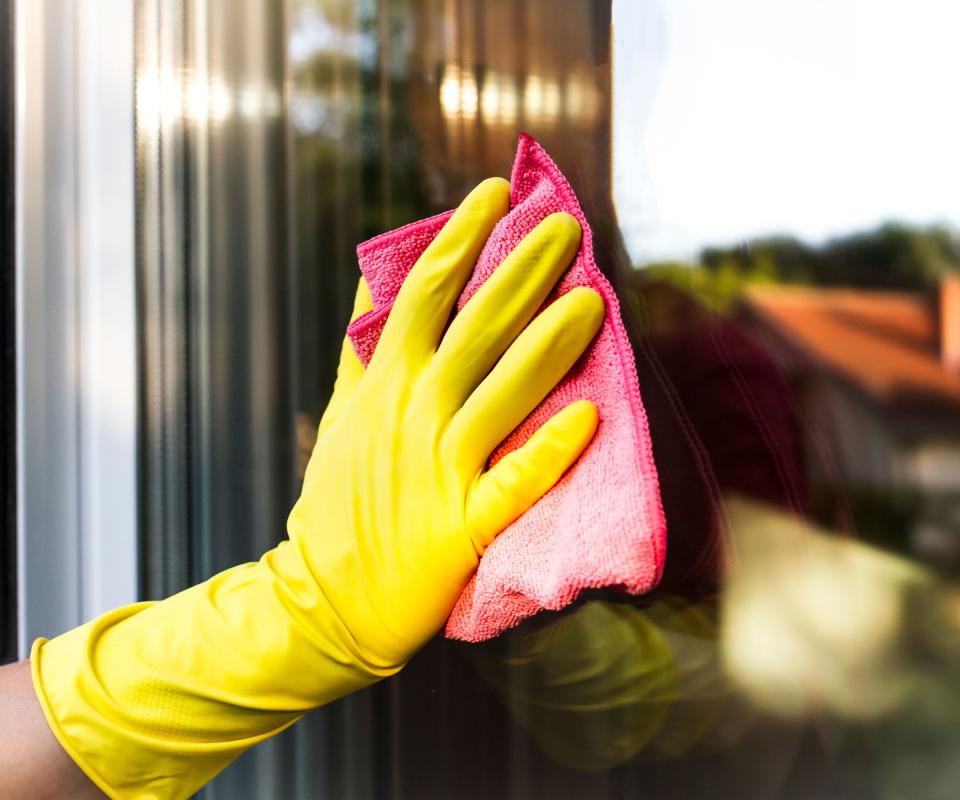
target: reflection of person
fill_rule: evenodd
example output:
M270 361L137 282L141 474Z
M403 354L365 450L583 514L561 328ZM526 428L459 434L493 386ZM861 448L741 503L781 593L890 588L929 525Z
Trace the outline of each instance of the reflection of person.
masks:
M300 498L288 519L289 538L256 563L238 566L164 601L121 608L50 641L38 640L29 660L0 671L3 746L0 750L0 795L14 797L134 797L181 798L192 794L245 749L291 725L306 711L396 673L441 626L492 537L546 492L587 446L597 423L596 409L586 401L572 403L551 419L522 447L484 471L490 452L534 409L582 353L599 328L604 312L602 299L589 288L574 288L533 318L578 248L580 228L569 214L550 215L516 249L448 326L453 306L491 229L508 209L508 183L495 179L484 182L467 198L406 279L368 369L364 371L345 340L335 393L322 420ZM369 294L361 282L355 314L369 309Z

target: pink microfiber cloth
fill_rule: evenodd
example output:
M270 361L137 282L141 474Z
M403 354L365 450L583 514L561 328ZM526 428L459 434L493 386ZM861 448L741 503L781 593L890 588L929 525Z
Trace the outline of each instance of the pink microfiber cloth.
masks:
M490 463L522 445L542 423L574 399L590 399L599 409L600 426L588 449L557 485L491 543L453 610L445 630L447 637L469 641L486 640L542 610L560 610L587 588L616 587L633 594L650 590L660 578L665 556L665 523L645 411L641 401L635 364L614 291L594 261L591 231L570 185L543 149L529 136L521 135L512 175L510 211L494 228L458 303L459 310L526 234L549 214L563 210L576 217L583 229L582 244L575 260L547 302L577 286L592 286L605 300L607 312L601 331L586 353L547 398L495 452ZM368 363L394 300L407 273L450 216L449 212L370 239L358 247L359 264L371 290L373 310L355 321L348 330L361 362Z

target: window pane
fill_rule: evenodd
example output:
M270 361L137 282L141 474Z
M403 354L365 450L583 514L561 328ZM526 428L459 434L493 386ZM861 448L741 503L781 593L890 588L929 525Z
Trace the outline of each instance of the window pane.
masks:
M519 130L532 132L570 178L595 233L599 264L616 285L633 343L668 525L669 550L663 583L642 599L604 588L479 646L437 638L392 680L313 713L275 742L246 756L209 790L215 797L829 797L941 797L955 784L960 698L952 676L960 645L960 284L958 119L950 85L960 63L946 38L959 20L934 0L909 4L584 0L304 0L170 4L154 0L140 12L141 268L145 290L146 573L151 593L161 594L259 553L280 539L327 399L357 279L355 245L371 235L451 207L481 178L508 174Z

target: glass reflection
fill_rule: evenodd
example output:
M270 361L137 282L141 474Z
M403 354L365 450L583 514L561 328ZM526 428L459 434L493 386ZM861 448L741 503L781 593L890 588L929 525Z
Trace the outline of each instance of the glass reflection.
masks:
M491 642L472 646L436 640L397 679L372 691L365 712L392 731L382 745L392 764L383 784L399 795L606 797L641 792L648 796L893 796L918 769L948 775L959 743L952 733L920 754L909 737L941 736L947 708L956 708L957 586L923 556L942 567L960 532L938 526L926 510L907 523L902 492L917 493L908 467L954 486L955 408L946 405L941 428L930 425L929 402L889 367L895 354L943 371L935 381L950 400L960 380L934 353L952 338L939 322L957 316L933 303L943 272L960 265L957 234L951 225L880 227L815 245L782 233L731 245L711 226L696 240L697 198L659 205L700 182L695 172L666 172L682 182L670 187L655 178L682 153L659 133L679 97L656 91L711 68L696 58L678 66L703 4L668 10L655 3L613 4L594 2L476 4L464 1L374 9L345 3L303 4L327 20L310 58L297 56L294 86L342 127L297 124L298 200L312 212L300 224L302 295L318 298L334 279L338 298L352 290L352 243L383 228L448 208L474 182L508 167L519 126L532 130L571 177L596 231L603 266L619 285L625 316L633 329L641 389L647 406L668 521L670 552L662 586L643 599L600 590L556 615L542 615ZM860 375L866 390L883 374L899 394L923 401L926 441L915 430L877 483L863 480L880 462L878 439L897 439L899 423L874 409L849 379ZM301 449L308 453L328 376L314 384L317 367L303 366L312 387L302 404ZM732 202L725 215L750 230L746 211ZM761 31L742 8L730 23ZM323 338L332 344L348 307L341 301L340 317ZM618 48L615 78L609 36L611 20ZM731 180L726 189L733 200L749 188ZM876 295L893 287L914 295Z
M293 342L256 338L290 372L299 451L308 455L328 393L356 282L355 245L376 233L451 207L480 179L508 169L520 129L536 135L570 178L594 229L599 263L616 284L633 341L669 526L669 556L662 586L643 599L598 590L561 613L541 616L482 646L433 641L398 678L315 714L290 733L278 758L290 796L433 797L949 797L957 787L960 594L960 252L956 105L949 102L958 65L949 3L879 4L685 0L484 0L287 0L284 84L183 69L171 83L143 81L137 92L141 124L228 127L266 120L287 125L282 158L269 174L286 190L290 217L270 222L269 255L289 268L290 291L283 296ZM245 226L219 214L219 238L242 243ZM244 280L233 267L219 269L215 286L226 293ZM227 189L213 185L210 212L227 207ZM250 158L238 147L219 168Z

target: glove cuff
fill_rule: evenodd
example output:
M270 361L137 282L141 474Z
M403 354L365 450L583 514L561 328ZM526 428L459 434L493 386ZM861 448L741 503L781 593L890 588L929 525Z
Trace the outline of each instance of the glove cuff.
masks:
M308 593L305 586L290 587L262 561L235 567L161 602L144 602L114 610L53 640L37 640L31 654L34 688L52 731L79 767L111 798L144 797L187 798L247 749L293 724L304 712L371 684L397 670L380 670L357 658L348 631L317 588Z

